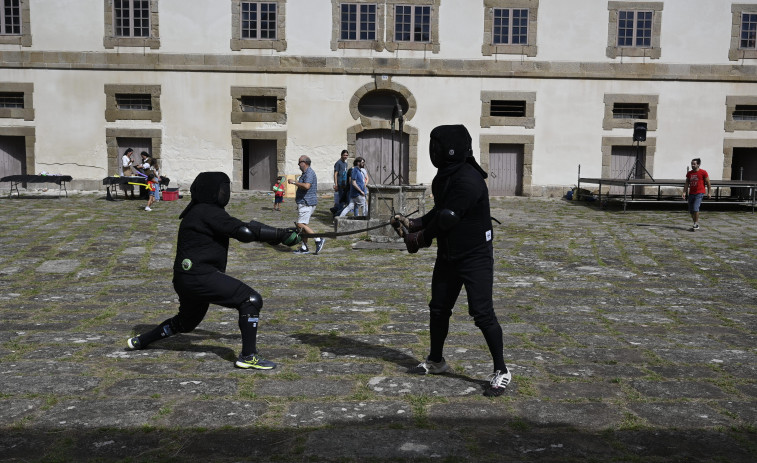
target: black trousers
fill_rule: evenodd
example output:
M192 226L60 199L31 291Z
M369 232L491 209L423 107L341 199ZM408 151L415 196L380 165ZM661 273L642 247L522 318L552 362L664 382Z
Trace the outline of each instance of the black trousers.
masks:
M443 346L449 330L449 319L462 287L466 289L470 315L484 336L493 359L495 369L503 370L505 367L503 349L502 331L493 308L493 248L490 242L460 259L448 260L438 256L434 268L431 287L430 316L430 330L431 350L429 358L434 361L441 361Z
M195 329L204 318L211 303L225 307L239 309L250 301L250 297L254 295L260 298L259 294L249 286L239 280L219 271L211 273L198 275L184 274L175 274L173 280L174 289L178 293L180 306L178 315L173 320L179 323L180 332L189 332Z

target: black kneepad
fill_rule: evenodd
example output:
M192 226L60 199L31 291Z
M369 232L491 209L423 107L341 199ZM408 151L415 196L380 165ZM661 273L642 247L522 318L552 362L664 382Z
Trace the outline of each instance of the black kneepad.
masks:
M254 292L250 294L249 299L243 302L239 307L239 311L240 315L245 316L251 315L258 316L263 306L263 300L260 294Z

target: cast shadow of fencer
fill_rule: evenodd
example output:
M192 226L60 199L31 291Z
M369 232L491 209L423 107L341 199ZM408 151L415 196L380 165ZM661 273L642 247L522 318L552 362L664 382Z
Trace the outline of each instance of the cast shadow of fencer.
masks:
M320 348L321 353L326 352L339 356L371 357L393 363L406 370L416 366L420 363L418 359L399 350L384 346L379 346L354 339L331 334L327 335L298 333L289 336L305 344ZM461 380L478 385L483 389L488 385L488 381L477 380L473 378L448 371L440 375Z
M149 349L193 353L202 353L213 354L226 361L233 362L237 360L237 354L233 349L226 347L215 345L207 345L195 344L199 341L210 339L216 340L221 338L234 337L229 335L201 329L196 329L189 333L181 333L168 338L155 341L145 348L145 351ZM135 333L143 333L152 329L155 325L136 325L133 329Z

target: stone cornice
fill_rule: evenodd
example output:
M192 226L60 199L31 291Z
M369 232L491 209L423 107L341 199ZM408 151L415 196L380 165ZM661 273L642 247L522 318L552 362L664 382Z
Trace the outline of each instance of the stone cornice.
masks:
M208 72L306 74L418 76L563 79L729 82L757 82L757 65L714 65L647 63L558 62L540 61L509 61L482 59L435 59L376 57L372 58L238 55L196 54L72 52L12 50L0 52L0 69L126 70L176 72Z

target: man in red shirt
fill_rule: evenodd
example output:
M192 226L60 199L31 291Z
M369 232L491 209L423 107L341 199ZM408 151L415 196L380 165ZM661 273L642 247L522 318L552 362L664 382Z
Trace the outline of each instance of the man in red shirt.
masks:
M688 207L694 223L692 228L693 232L699 229L699 210L702 199L706 190L706 197L710 199L711 187L709 176L707 172L700 168L701 162L701 158L696 158L691 160L691 170L687 172L683 195L685 200L688 191Z

